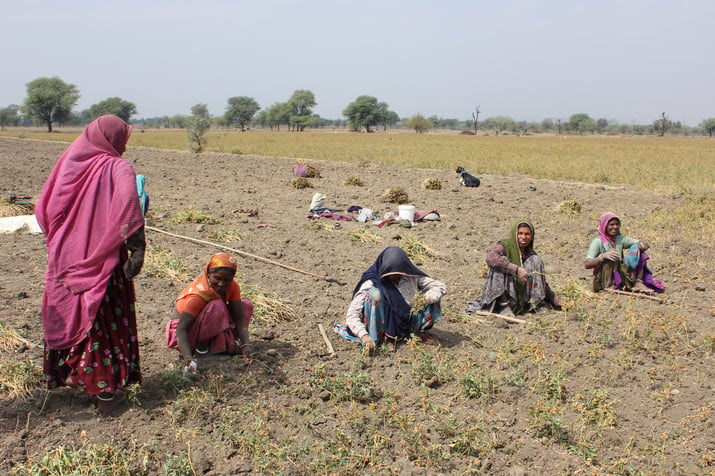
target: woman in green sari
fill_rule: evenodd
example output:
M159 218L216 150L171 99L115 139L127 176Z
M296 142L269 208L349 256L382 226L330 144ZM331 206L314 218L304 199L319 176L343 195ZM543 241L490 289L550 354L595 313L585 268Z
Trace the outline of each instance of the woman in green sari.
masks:
M528 312L533 312L546 303L556 310L561 310L561 301L551 289L545 278L544 260L534 251L534 227L528 220L522 219L513 223L509 237L496 243L488 253L486 259L489 269L479 307L490 312L511 316Z

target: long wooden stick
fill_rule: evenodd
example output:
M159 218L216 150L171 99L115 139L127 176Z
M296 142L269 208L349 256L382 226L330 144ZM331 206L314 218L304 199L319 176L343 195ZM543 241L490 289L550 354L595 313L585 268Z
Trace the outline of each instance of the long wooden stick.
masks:
M161 233L178 238L223 249L239 255L278 266L288 270L304 274L310 276L326 280L326 281L338 284L342 286L346 284L339 281L337 279L312 273L288 266L278 262L242 251L234 249L212 242L189 237L168 232L152 226L145 226L145 229Z
M326 344L327 347L330 354L331 355L335 355L336 353L326 334L325 330L322 324L318 324L318 327L323 339Z
M650 294L644 293L631 292L619 290L611 289L606 290L610 293L623 295L656 301L660 303L664 303L665 299Z
M471 313L481 316L500 318L508 322L515 323L524 324L528 321L520 319L499 314L485 311L475 311Z

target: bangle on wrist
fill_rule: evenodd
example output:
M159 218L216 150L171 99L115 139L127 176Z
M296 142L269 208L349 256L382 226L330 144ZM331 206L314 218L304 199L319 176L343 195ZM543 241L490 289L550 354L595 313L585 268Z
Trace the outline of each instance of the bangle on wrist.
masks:
M253 348L253 345L249 343L244 343L246 344L241 344L239 348L242 349L246 347L250 347Z

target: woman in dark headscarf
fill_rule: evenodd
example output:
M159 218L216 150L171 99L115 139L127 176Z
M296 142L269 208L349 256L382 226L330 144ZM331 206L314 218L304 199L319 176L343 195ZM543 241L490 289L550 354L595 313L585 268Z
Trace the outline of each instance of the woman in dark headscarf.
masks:
M375 261L362 275L354 289L352 300L346 315L346 325L341 330L341 336L360 342L369 353L374 349L376 344L387 338L395 340L417 335L426 342L435 344L438 342L426 333L442 315L440 301L447 291L445 284L431 278L413 264L402 249L392 246L382 251Z
M121 399L115 399L115 392L130 384L141 382L133 278L141 269L144 256L144 221L137 193L136 176L132 166L122 158L132 128L117 116L104 115L91 122L61 156L49 176L35 209L38 222L46 238L48 261L42 305L45 349L43 367L45 383L50 388L69 384L81 392L98 396L98 408L102 411L111 411Z
M664 292L664 285L654 278L647 265L649 245L645 242L620 234L621 222L619 217L609 211L601 216L599 222L599 236L593 239L584 263L585 268L594 270L593 288L594 292L609 288L618 289L624 287L632 291L645 293Z
M479 307L493 312L511 316L529 311L534 311L543 303L549 304L556 309L561 309L561 302L551 289L545 279L543 259L534 251L534 226L528 221L524 219L515 221L512 226L510 236L496 243L489 252L486 259L489 269Z

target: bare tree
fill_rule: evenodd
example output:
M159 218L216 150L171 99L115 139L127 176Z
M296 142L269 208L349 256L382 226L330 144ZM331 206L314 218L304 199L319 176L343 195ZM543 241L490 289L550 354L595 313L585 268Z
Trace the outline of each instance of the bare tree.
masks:
M477 134L478 126L478 119L480 112L480 105L477 105L474 112L472 112L474 131L475 135Z

